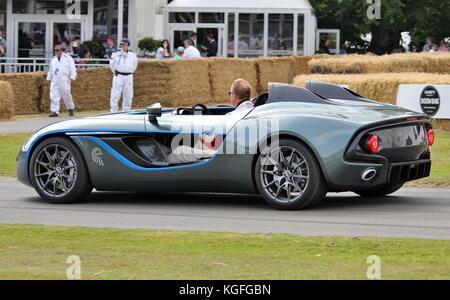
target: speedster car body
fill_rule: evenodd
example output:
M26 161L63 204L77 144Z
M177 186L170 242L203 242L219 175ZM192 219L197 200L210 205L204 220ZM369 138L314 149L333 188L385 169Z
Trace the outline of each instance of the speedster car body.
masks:
M226 106L208 107L197 105L193 108L160 108L153 106L146 110L104 115L56 123L38 131L27 141L18 154L17 163L17 178L26 185L33 186L40 195L52 203L70 203L84 199L94 189L102 191L199 192L259 194L270 204L279 209L300 209L319 203L328 192L353 191L364 196L383 196L394 192L407 182L429 176L431 167L431 146L435 140L429 116L367 99L343 87L320 82L307 82L306 88L274 83L269 85L269 92L254 99L255 107L233 112L234 108ZM212 147L214 154L188 162L174 164L169 162L167 150L180 145L182 141L195 145L200 136L213 137Z

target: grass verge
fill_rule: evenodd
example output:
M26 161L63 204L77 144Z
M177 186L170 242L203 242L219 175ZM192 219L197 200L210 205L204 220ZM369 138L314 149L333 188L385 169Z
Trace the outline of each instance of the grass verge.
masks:
M366 279L368 256L376 255L381 258L381 279L450 279L450 241L382 238L307 237L279 234L250 234L183 232L119 229L75 228L15 225L0 225L0 279L66 279L67 256L78 255L81 260L81 279L262 279Z
M436 136L437 137L436 142L432 149L433 162L432 173L430 177L416 182L409 183L410 186L423 186L446 187L450 187L450 131L437 131ZM10 135L0 135L0 176L15 176L15 158L21 146L30 135L31 134L14 134Z

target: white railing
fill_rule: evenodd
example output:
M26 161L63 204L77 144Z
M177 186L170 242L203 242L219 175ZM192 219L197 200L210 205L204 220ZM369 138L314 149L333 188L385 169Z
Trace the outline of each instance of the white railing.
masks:
M47 72L50 64L51 58L16 58L0 57L0 73L14 73L33 72L37 72L42 71ZM86 69L108 67L109 65L109 59L83 59L75 58L76 67L80 69ZM147 59L138 59L141 60L149 60Z

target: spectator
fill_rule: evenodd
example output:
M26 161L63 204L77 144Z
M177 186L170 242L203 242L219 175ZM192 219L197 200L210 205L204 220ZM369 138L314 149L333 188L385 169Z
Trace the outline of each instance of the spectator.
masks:
M434 51L433 41L432 37L427 37L425 43L425 44L422 49L424 53L425 52L430 52Z
M442 40L438 49L439 52L449 52L449 48L446 44L444 40Z
M178 47L175 52L175 54L173 58L176 60L180 60L183 56L184 51L184 47Z
M81 40L81 39L78 35L74 40L75 44L75 47L73 47L74 54L79 58L81 59L85 59L88 52L90 52L89 48L83 43L82 45Z
M107 37L106 42L103 46L104 46L105 52L104 58L106 59L110 59L111 58L113 53L116 52L116 48L115 46L114 39L111 37Z
M171 54L170 45L168 40L166 39L164 39L161 43L160 47L157 49L156 54L156 59L159 60L170 58Z
M208 45L206 46L202 45L201 48L205 51L207 52L207 57L216 57L218 52L218 46L217 42L214 38L214 36L212 33L208 33L207 36Z
M190 35L190 39L191 39L193 43L192 45L196 48L198 48L197 43L198 36L196 32L192 32Z
M186 39L184 42L184 47L185 49L183 54L183 58L201 58L201 55L198 49L194 47L193 42L191 39Z

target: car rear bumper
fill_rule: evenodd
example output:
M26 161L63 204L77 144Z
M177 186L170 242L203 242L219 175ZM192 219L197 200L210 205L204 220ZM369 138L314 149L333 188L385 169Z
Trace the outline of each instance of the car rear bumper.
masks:
M428 177L430 176L432 163L431 160L420 160L420 161L405 163L400 163L390 164L389 169L388 181L389 185L392 185L416 180Z

